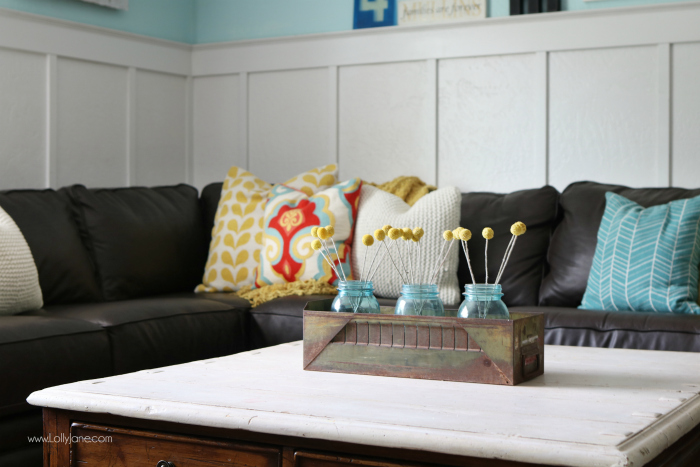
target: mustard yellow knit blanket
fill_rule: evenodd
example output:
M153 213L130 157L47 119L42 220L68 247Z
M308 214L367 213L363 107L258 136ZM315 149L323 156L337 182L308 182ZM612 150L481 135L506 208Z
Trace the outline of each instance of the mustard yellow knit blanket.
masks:
M336 287L326 282L321 282L314 279L309 280L267 285L260 288L252 289L251 286L244 286L235 294L249 301L254 308L266 302L282 297L294 295L302 296L307 295L336 295L337 291Z
M406 202L409 206L413 206L420 198L432 191L436 190L435 186L428 185L417 177L413 176L400 176L390 181L382 184L377 184L369 182L363 182L395 195L399 197Z

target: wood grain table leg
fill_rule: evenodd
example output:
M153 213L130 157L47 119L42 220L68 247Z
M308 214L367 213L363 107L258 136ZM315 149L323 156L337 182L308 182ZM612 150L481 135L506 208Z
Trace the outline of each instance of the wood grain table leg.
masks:
M70 420L66 412L59 410L45 408L43 411L43 432L44 440L43 447L44 467L70 467Z

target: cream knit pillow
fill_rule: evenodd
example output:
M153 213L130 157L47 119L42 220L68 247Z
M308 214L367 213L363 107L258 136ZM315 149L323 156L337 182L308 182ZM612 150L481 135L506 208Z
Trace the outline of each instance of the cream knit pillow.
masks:
M43 306L42 294L39 283L38 272L30 249L14 220L0 207L0 315L9 315L40 308Z
M410 251L411 262L415 272L420 271L424 275L435 266L440 249L445 242L441 234L446 230L452 230L459 226L461 197L460 191L454 187L445 187L430 193L418 200L412 207L396 196L365 184L362 189L352 252L353 277L359 278L359 272L363 273L363 280L367 271L362 269L366 247L362 243L362 235L371 233L387 224L396 227L422 227L425 233L421 241L422 259L415 248L400 251ZM461 297L457 274L460 249L454 244L443 266L437 280L440 296L444 304L449 305L459 304ZM402 285L401 278L389 259L385 257L373 279L375 295L394 299L399 296ZM376 248L380 245L376 241L374 246L370 247L366 268L368 268ZM396 260L395 247L391 247L391 253ZM409 257L404 254L404 261Z

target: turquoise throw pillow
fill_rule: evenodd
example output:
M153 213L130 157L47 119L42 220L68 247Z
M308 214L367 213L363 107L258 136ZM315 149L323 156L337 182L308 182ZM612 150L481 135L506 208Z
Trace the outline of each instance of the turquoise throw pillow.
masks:
M700 308L697 303L698 293L698 272L700 260L700 197L674 201L667 204L645 208L622 196L608 191L606 195L606 208L598 233L596 250L581 308L602 310L668 312L691 314L700 314Z

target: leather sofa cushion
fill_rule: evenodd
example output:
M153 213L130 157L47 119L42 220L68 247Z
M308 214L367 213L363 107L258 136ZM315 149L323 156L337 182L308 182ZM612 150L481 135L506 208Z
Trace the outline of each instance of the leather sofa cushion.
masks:
M25 401L31 392L48 387L71 382L111 375L112 369L108 336L100 326L88 322L47 316L45 311L34 311L35 315L22 314L2 317L0 329L0 374L5 383L0 385L0 417L32 409Z
M111 302L46 308L46 312L51 316L81 320L105 329L110 341L112 352L112 366L115 374L119 374L232 354L246 349L246 321L247 301L241 301L242 306L238 307L207 299L197 294L165 296Z
M545 272L546 255L551 234L556 224L559 192L549 185L538 189L519 191L508 194L482 193L466 193L462 195L461 216L460 225L472 231L472 238L469 242L470 259L477 283L483 283L485 278L485 262L484 253L485 241L481 234L483 227L491 227L496 235L489 242L489 283L494 282L506 248L511 238L510 227L516 221L525 222L528 232L518 239L505 272L503 273L501 283L504 295L503 300L509 306L533 306L537 304L540 285ZM460 250L460 260L458 274L461 287L472 282L464 254Z
M100 300L100 293L93 266L88 253L81 240L78 227L73 218L70 203L66 196L53 190L13 190L0 193L0 206L11 216L22 232L30 248L37 267L45 305L65 303L92 302Z
M526 311L543 312L545 316L545 344L597 347L700 352L700 315L680 315L663 313L637 312L615 312L558 307L514 307L509 311Z
M548 254L549 272L542 282L539 304L543 306L576 307L580 305L585 291L596 248L598 232L605 208L605 193L609 191L617 193L645 207L664 204L674 200L700 196L700 189L692 190L677 188L646 188L638 189L615 185L609 185L592 182L577 182L567 187L559 198L563 217L552 237Z
M38 436L42 436L42 410L38 407L34 407L29 411L4 417L0 421L0 452L22 447L37 446L41 447L41 443L28 443L28 437ZM6 465L1 463L0 465Z
M0 465L4 467L41 467L43 460L43 448L41 443L32 443L32 445L4 452L0 452Z
M151 188L88 189L80 185L75 185L67 190L73 200L81 233L94 260L104 299L110 301L193 290L202 278L207 251L201 211L196 189L186 185Z

